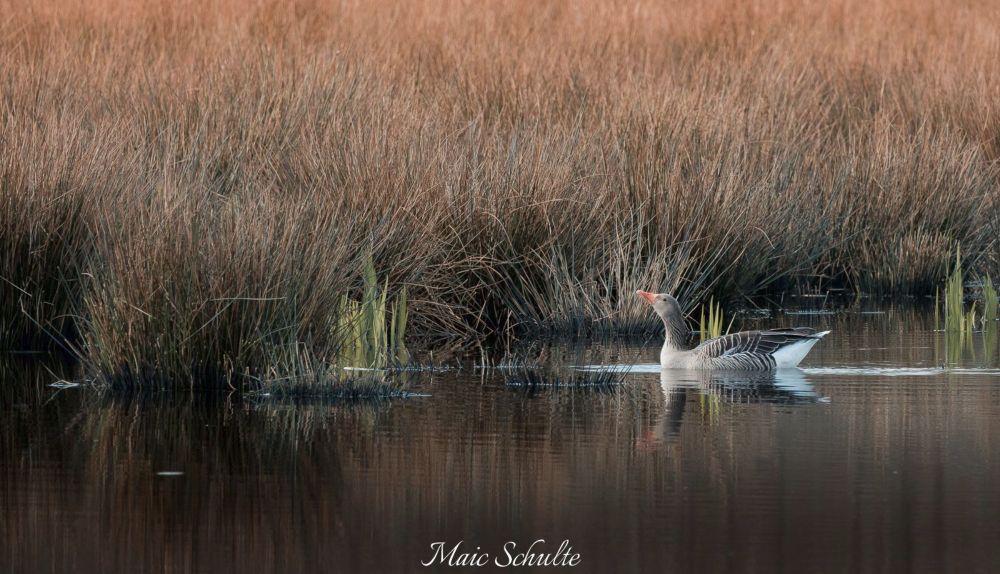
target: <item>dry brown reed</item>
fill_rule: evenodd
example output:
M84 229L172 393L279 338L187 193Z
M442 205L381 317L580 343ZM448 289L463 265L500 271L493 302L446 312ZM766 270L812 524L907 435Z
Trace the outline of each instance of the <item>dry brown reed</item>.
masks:
M382 281L410 293L412 334L457 337L508 329L574 331L655 327L631 295L637 287L675 292L689 308L709 293L732 298L803 282L879 291L926 291L942 279L957 243L973 269L998 275L1000 119L999 9L991 2L791 2L471 2L413 1L172 2L0 0L0 331L7 347L30 347L50 339L66 341L110 376L212 380L267 369L273 355L328 357L339 295L360 289L364 260L372 256Z

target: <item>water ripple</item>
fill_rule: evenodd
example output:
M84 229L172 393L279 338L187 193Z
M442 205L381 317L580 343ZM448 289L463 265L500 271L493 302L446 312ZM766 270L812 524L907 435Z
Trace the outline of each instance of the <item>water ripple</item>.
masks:
M857 367L826 367L804 368L800 370L809 375L864 376L935 376L956 374L961 375L975 375L1000 376L1000 370L994 369L972 368L956 368L934 367L915 368L903 367L878 367L861 366Z

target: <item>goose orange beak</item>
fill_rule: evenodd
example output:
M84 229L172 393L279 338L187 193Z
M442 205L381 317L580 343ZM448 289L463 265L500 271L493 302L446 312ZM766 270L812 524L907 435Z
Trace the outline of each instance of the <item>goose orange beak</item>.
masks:
M656 294L640 290L636 290L636 294L646 300L648 303L653 304L656 296Z

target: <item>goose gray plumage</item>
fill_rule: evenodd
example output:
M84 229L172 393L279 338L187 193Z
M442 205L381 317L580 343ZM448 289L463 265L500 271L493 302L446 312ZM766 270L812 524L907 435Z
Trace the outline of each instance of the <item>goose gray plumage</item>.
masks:
M760 371L797 366L817 341L826 335L829 331L818 332L814 329L802 327L739 332L708 340L691 349L687 345L689 331L684 321L681 307L677 300L668 294L657 294L639 290L636 294L648 302L663 321L665 329L665 339L660 358L661 367L689 369Z

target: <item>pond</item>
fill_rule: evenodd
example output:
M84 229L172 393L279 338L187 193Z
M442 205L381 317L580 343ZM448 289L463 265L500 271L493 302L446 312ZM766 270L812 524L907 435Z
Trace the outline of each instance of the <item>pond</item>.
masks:
M909 308L861 308L826 313L774 312L768 317L744 320L742 327L802 325L834 330L812 351L800 370L766 376L664 372L655 366L658 341L587 345L581 350L549 352L575 364L629 366L618 388L515 387L505 369L448 371L419 379L412 388L429 396L365 405L307 403L219 394L162 393L154 396L106 396L84 388L53 389L50 376L14 365L4 371L0 436L0 570L7 572L334 572L448 571L432 561L434 542L489 558L483 572L516 558L538 539L530 554L555 553L564 540L580 558L572 572L993 571L1000 569L1000 380L996 334L976 334L970 346L956 352L934 328L933 314Z

